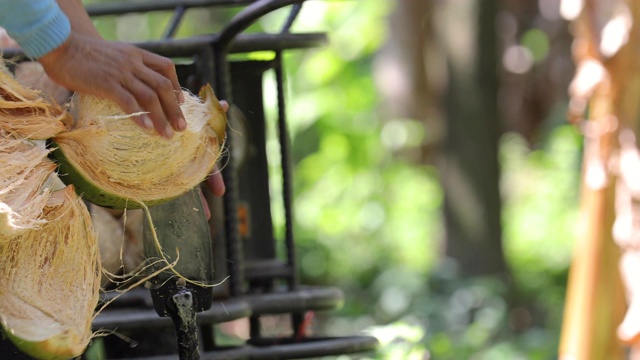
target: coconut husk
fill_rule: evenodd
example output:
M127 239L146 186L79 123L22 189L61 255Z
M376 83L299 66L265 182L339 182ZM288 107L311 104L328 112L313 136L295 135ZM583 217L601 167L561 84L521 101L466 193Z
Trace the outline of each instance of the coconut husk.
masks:
M137 125L113 102L91 96L77 96L72 100L71 109L75 122L71 130L60 133L54 139L59 149L55 153L62 165L61 169L71 175L62 178L65 182L74 184L83 194L85 198L99 205L119 208L136 206L141 202L151 205L174 198L188 191L204 180L213 168L220 154L220 149L223 141L226 116L212 90L208 87L204 102L197 97L185 92L185 102L181 106L188 125L185 131L176 133L170 141L152 133L147 133Z
M24 351L34 357L51 359L77 357L83 352L92 336L91 323L99 296L100 267L96 235L92 229L90 216L83 202L75 193L74 188L70 186L63 190L53 193L44 209L44 218L48 221L38 229L27 231L0 247L0 259L4 259L0 271L0 321L10 339Z
M50 193L51 187L45 185L50 176L55 171L55 164L46 158L49 153L44 144L22 139L16 139L0 132L0 244L24 231L37 228L45 222L42 213Z
M7 134L20 138L35 139L49 139L64 130L71 120L67 111L61 106L42 96L41 92L29 88L21 84L7 70L5 64L0 64L0 129Z
M97 234L103 275L101 283L103 288L110 288L133 276L144 262L143 245L143 222L144 214L142 210L127 210L125 215L123 211L108 209L92 204L89 208L91 215L93 226Z

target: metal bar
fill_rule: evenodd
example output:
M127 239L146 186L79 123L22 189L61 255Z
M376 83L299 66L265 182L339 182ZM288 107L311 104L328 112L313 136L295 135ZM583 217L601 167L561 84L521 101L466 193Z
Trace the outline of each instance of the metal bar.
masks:
M281 33L287 33L289 32L291 27L295 21L302 8L303 3L299 3L293 5L291 10L283 27L281 30Z
M286 343L286 339L277 338L271 339L265 339L264 343L259 346L244 346L224 348L215 351L202 354L202 360L248 360L298 359L307 358L317 358L326 356L366 352L375 350L378 346L378 342L376 338L369 336L350 336L348 337L335 337L313 338L297 343ZM136 358L135 360L175 360L175 356L167 355L163 356L145 357Z
M245 53L253 51L265 51L310 48L319 46L327 43L327 36L323 33L299 33L295 34L239 34L236 39L228 50L231 53ZM149 41L134 43L137 46L164 56L173 57L190 57L201 52L203 48L209 47L217 41L217 35L206 35L183 39L169 39ZM3 57L7 59L12 59L15 61L21 61L26 59L22 51L17 49L4 49Z
M328 40L326 34L322 33L299 33L295 34L242 34L238 36L229 49L229 53L244 53L254 51L272 51L292 49L312 48L327 44Z
M259 18L273 11L292 4L301 3L306 0L260 0L251 4L231 19L227 25L222 30L219 35L218 42L221 49L227 50L237 35L246 29Z
M254 51L267 51L308 48L316 47L327 43L327 37L325 33L274 34L240 34L233 42L231 46L227 49L228 53L244 53ZM159 40L136 43L134 44L147 50L171 57L189 56L200 51L203 47L210 46L218 41L218 35L206 35L183 39Z
M172 321L167 317L159 317L154 310L147 308L129 307L118 309L108 308L97 316L94 320L92 324L94 330L107 329L146 329L164 327L171 327ZM199 313L196 320L199 325L209 325L233 320L246 317L251 315L252 311L248 302L242 299L231 299L222 301L214 301L211 308L204 312Z
M170 314L175 326L177 341L178 355L180 360L199 360L200 356L198 348L198 341L196 321L196 313L194 310L193 297L192 293L184 288L170 298L169 307L171 310Z
M114 3L106 3L87 5L86 9L90 16L94 17L112 15L122 15L122 14L172 10L180 6L186 9L200 7L227 6L238 6L250 4L258 0L155 0L153 1L141 1Z
M328 310L335 310L343 306L344 302L344 297L343 293L340 289L332 287L301 287L296 291L290 291L262 293L253 295L246 295L242 299L248 303L254 316L293 313L302 313L311 310L315 311Z
M236 177L236 171L233 156L227 155L225 159L226 161L222 170L222 174L226 189L223 201L224 205L225 219L225 227L227 239L227 267L229 276L229 285L231 296L240 296L243 292L243 282L244 284L242 249L242 244L239 233L238 226L237 202L238 196L238 183ZM218 43L214 43L211 47L214 55L215 63L216 90L220 98L233 104L231 85L229 78L229 65L227 59L227 52L223 49L219 48ZM234 135L232 131L227 131L226 144L232 144Z
M286 111L284 83L284 76L282 66L282 53L277 50L274 62L274 68L276 76L278 115L278 137L280 145L281 161L282 167L283 197L285 217L285 239L287 262L290 268L293 269L289 283L291 290L296 290L298 285L298 274L296 270L296 263L295 248L293 230L293 198L292 177L290 149L290 143L286 120Z
M255 339L261 338L261 324L260 317L258 316L252 316L249 318L250 326L250 338Z
M168 24L162 37L165 39L173 38L179 27L181 21L187 9L181 5L176 7L172 17Z
M213 326L214 325L202 325L204 326L200 326L200 331L202 335L202 343L203 349L205 352L214 350L216 348L215 333Z

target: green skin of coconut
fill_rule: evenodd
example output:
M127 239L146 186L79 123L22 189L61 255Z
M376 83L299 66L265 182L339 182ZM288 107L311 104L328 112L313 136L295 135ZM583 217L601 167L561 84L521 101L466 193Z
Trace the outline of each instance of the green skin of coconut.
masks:
M8 331L3 333L22 351L26 354L35 358L45 360L68 360L80 356L84 351L86 347L77 344L73 335L65 336L66 334L59 335L42 341L30 341L24 340Z
M126 199L105 191L78 170L66 157L63 151L52 141L52 145L55 149L52 154L58 165L59 178L67 185L74 185L77 193L85 199L99 206L116 209L137 209L142 208L141 204L130 199ZM174 199L175 197L144 201L146 206L154 206Z

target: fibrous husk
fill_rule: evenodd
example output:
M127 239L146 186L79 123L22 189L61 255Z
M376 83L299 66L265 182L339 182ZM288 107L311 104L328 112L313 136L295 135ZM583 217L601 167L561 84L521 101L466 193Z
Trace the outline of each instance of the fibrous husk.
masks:
M220 154L226 120L226 116L212 90L209 86L201 92L204 101L185 92L185 101L181 107L188 125L185 131L175 133L174 137L169 141L153 133L146 133L115 104L110 101L90 96L76 96L72 101L71 110L75 123L72 129L59 134L53 139L59 148L54 152L59 162L63 181L76 185L78 191L88 200L98 205L115 208L137 208L143 202L148 205L154 205L179 196L203 181L213 168Z
M42 97L40 92L26 87L21 84L7 71L5 66L1 63L0 68L0 129L6 133L17 137L31 139L49 139L64 130L71 119L63 107Z
M55 169L55 164L47 159L49 150L45 148L44 144L22 139L16 139L0 132L0 244L26 230L36 228L46 222L42 217L42 212L50 194L51 186L45 186L48 179Z
M91 204L89 208L94 228L97 234L103 274L102 279L102 287L109 287L120 282L113 279L114 274L119 279L125 280L139 268L144 261L143 248L143 223L144 213L142 209L126 210L126 214L121 210L114 210L101 207Z
M3 333L27 354L40 359L67 359L78 356L84 351L92 335L91 323L98 300L99 280L99 264L97 242L88 211L72 186L65 188L54 172L57 166L47 158L50 152L42 139L49 138L65 128L62 120L70 118L62 108L47 102L38 93L21 85L0 64L0 323L4 329Z
M109 284L111 275L117 274L122 268L121 254L125 239L124 230L120 220L112 215L107 209L94 205L90 205L89 209L93 226L97 234L102 270L102 286Z
M15 344L29 355L44 359L67 359L78 356L83 352L92 336L91 323L98 298L100 273L97 240L92 228L90 216L83 202L75 193L73 187L69 186L63 190L53 193L44 209L45 223L38 229L27 231L0 247L0 258L2 262L0 269L0 319L7 335Z

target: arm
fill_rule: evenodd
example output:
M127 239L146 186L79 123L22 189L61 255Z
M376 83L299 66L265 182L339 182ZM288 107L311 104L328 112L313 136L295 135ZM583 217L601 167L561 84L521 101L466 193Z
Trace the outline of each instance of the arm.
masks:
M84 8L84 6L81 0L56 0L59 6L69 19L72 31L76 33L95 38L102 39L102 37L93 24L90 18Z
M187 127L178 102L184 100L173 62L169 59L143 50L128 44L104 41L93 25L80 0L0 0L0 25L5 27L10 36L18 42L28 56L39 61L50 78L68 89L109 99L115 102L127 113L148 113L133 118L143 128L152 129L170 139L175 130L182 131Z
M118 104L127 113L148 112L133 119L142 127L148 129L155 128L156 132L168 138L172 137L174 130L181 131L187 127L178 102L184 100L173 62L169 59L127 44L103 40L93 25L80 0L58 0L59 7L69 19L71 30L67 40L58 47L42 56L38 60L52 80L72 90L110 99Z

